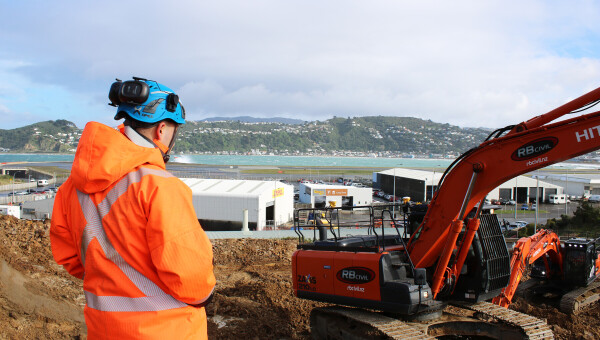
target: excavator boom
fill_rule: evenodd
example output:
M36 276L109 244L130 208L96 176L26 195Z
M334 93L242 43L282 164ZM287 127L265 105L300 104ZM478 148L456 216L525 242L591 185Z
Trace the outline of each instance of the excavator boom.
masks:
M558 109L521 124L519 129L508 127L504 130L506 134L486 141L477 147L468 151L446 171L430 204L425 218L408 243L409 255L419 269L437 266L433 279L432 289L436 295L451 276L458 278L462 267L449 262L455 252L465 254L471 245L472 236L478 229L473 228L467 232L457 248L457 238L467 213L483 200L489 191L514 177L596 150L600 148L600 112L595 112L552 123L546 123L551 119L556 119L574 110L600 99L600 88L568 103Z

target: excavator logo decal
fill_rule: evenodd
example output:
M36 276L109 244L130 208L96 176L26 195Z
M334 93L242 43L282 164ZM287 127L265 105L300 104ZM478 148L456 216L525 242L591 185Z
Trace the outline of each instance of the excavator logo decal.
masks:
M344 268L337 272L336 277L339 281L350 284L358 284L367 283L371 281L375 278L375 273L371 269L363 267L348 267Z
M521 161L530 159L541 155L549 151L555 147L558 143L558 138L554 137L546 137L528 143L520 147L511 154L511 159L515 161Z

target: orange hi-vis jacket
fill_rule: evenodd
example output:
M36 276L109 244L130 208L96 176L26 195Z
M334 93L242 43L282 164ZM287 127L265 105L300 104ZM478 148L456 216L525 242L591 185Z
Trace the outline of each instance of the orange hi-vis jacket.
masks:
M192 203L191 191L185 184L165 170L165 165L160 151L155 148L138 145L127 137L125 129L119 131L99 123L91 122L86 125L79 142L70 177L59 189L55 199L50 234L53 255L57 263L64 266L70 274L82 279L86 302L84 313L90 339L207 339L207 320L203 305L209 301L216 282L213 272L213 256L211 243L198 222Z

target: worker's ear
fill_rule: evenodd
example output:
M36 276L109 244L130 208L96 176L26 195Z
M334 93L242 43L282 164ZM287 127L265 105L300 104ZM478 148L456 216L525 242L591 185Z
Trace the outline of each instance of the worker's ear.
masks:
M161 138L164 134L166 130L165 129L167 125L165 122L166 121L160 121L156 126L155 135L155 139L160 140L161 140Z

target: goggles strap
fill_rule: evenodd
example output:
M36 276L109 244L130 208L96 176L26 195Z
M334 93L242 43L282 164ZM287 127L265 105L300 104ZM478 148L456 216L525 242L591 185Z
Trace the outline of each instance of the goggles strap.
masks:
M170 157L170 154L169 154L172 150L176 140L179 127L179 124L177 124L173 133L172 138L170 142L168 147L163 144L159 140L155 139L153 141L162 153L165 164L169 161Z
M171 148L166 146L157 139L154 139L153 142L156 146L161 152L164 162L166 163L169 161L170 157L169 153L170 149Z

